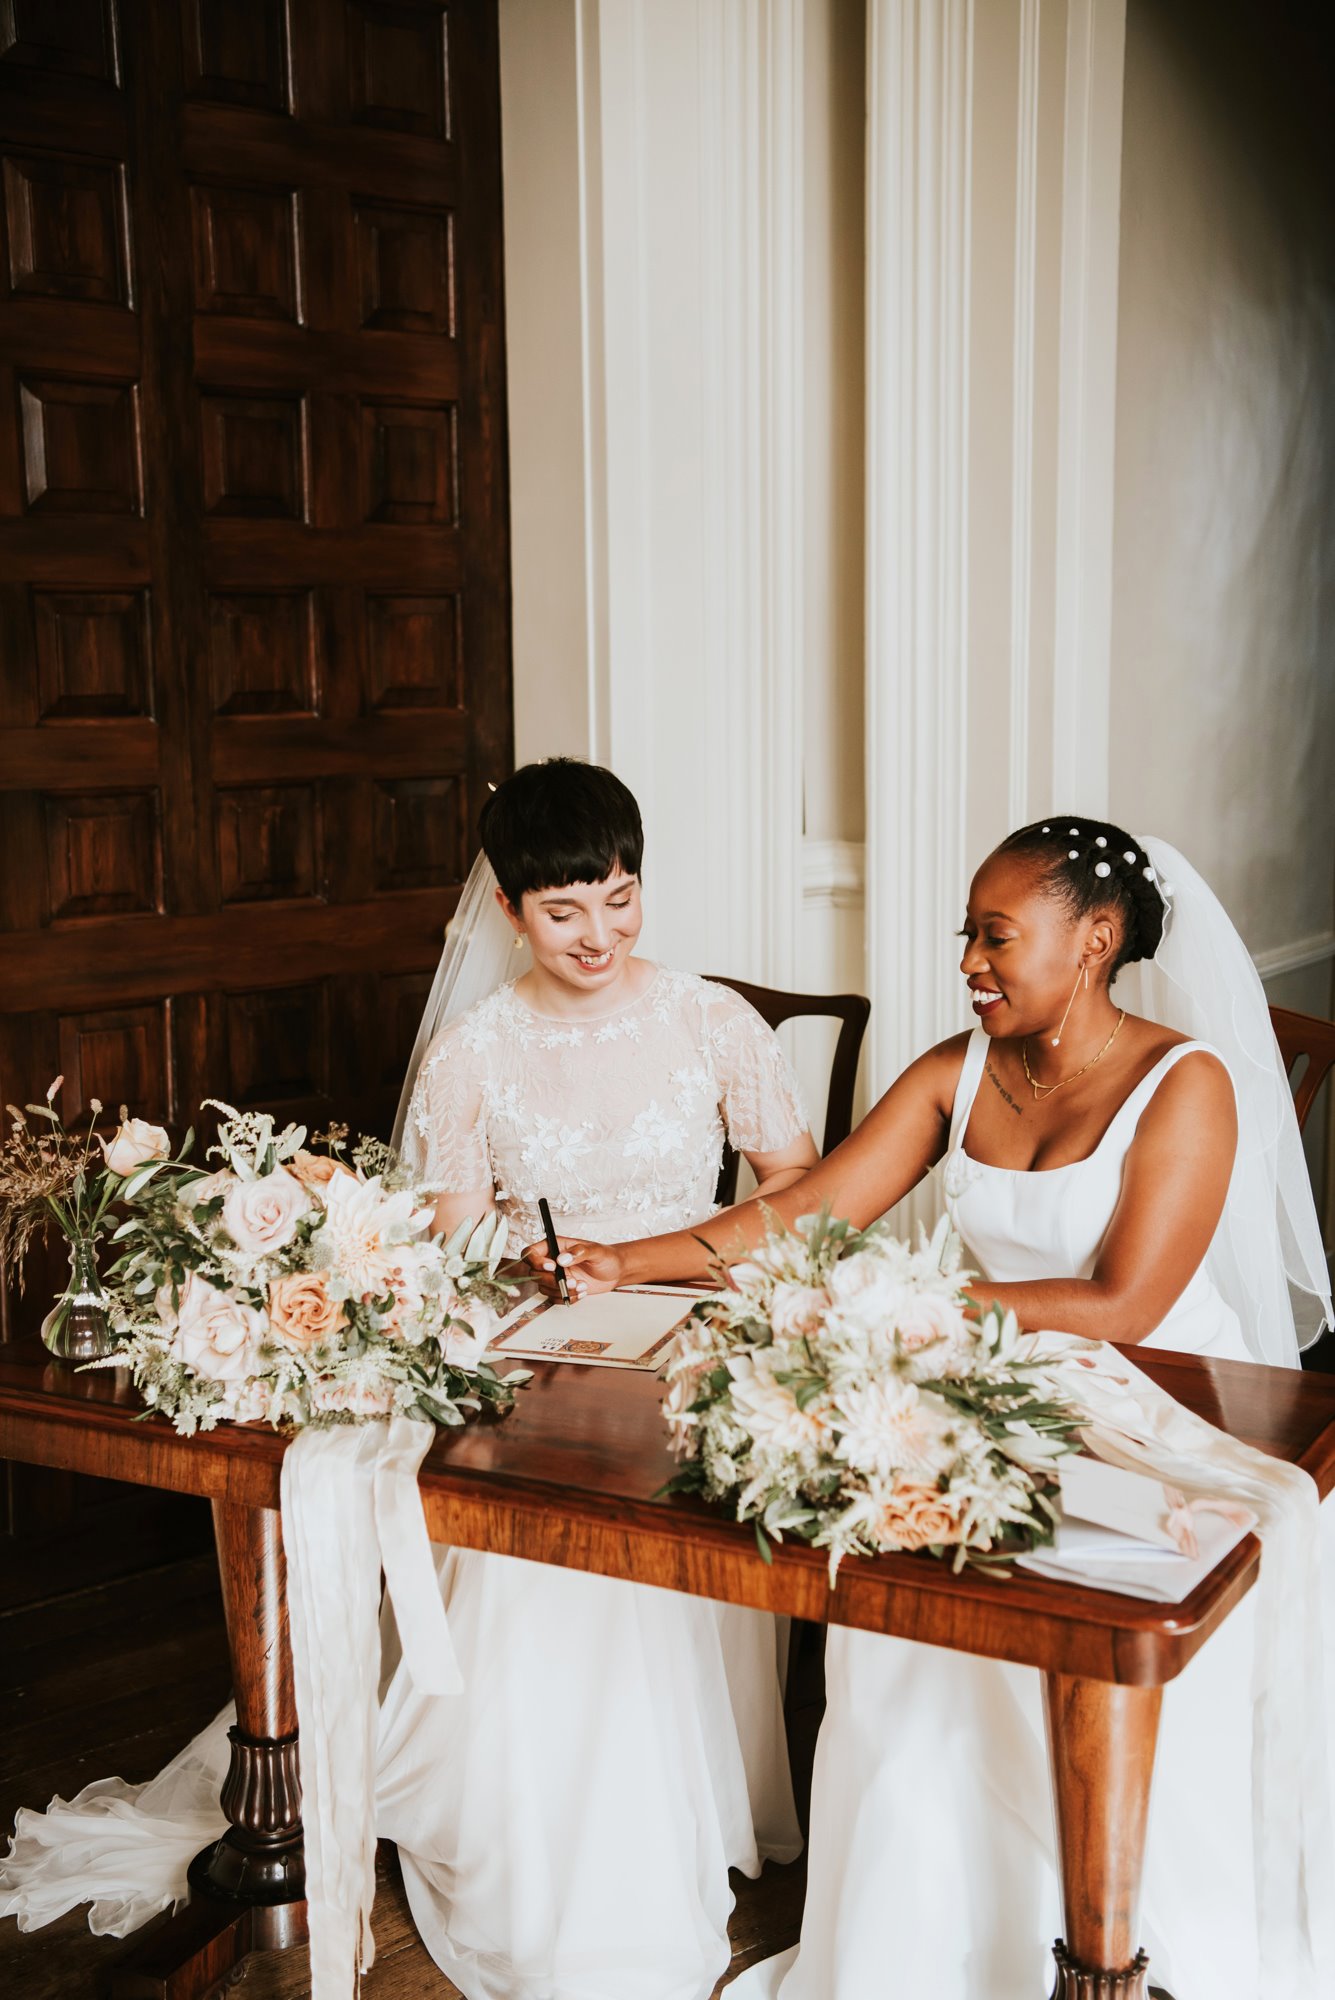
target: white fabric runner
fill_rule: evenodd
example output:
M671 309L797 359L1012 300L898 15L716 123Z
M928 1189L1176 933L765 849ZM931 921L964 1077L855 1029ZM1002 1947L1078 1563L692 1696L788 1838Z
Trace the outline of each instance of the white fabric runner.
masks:
M1255 1617L1253 1796L1257 1907L1261 1960L1275 1995L1315 1994L1324 1889L1335 1877L1323 1694L1317 1488L1307 1472L1248 1446L1187 1410L1116 1348L1059 1334L1034 1335L1035 1353L1051 1365L1054 1384L1090 1415L1089 1446L1108 1461L1168 1481L1192 1497L1241 1501L1256 1512L1263 1548Z
M359 1972L369 1969L375 1957L370 1918L375 1889L375 1747L380 1651L378 1610L382 1567L409 1673L422 1692L450 1695L463 1687L439 1591L417 1485L418 1469L435 1432L430 1424L399 1417L388 1422L301 1431L283 1459L281 1501L301 1764L312 2000L352 2000Z

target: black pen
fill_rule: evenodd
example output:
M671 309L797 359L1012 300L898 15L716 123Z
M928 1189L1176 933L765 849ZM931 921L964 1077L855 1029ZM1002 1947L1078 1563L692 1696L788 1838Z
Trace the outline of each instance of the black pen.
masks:
M562 1302L568 1305L571 1301L568 1284L564 1270L559 1261L560 1249L548 1202L545 1197L540 1197L538 1204L539 1212L545 1231L548 1250L555 1265L557 1282Z

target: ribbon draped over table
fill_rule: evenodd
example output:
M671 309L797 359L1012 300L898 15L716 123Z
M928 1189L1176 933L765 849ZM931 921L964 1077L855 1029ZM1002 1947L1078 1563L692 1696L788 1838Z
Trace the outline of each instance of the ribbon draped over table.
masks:
M1032 1355L1049 1367L1053 1387L1087 1415L1086 1442L1104 1460L1169 1483L1197 1506L1242 1504L1254 1511L1263 1548L1255 1607L1253 1817L1259 1947L1269 1992L1289 2000L1321 2000L1318 1966L1329 1946L1329 1886L1335 1877L1324 1714L1318 1492L1307 1472L1248 1446L1186 1409L1136 1367L1123 1350L1053 1332L1033 1336Z
M284 1456L280 1486L303 1795L312 2000L348 2000L375 1957L370 1919L375 1890L375 1745L380 1658L379 1607L382 1568L409 1672L420 1691L445 1696L463 1689L432 1557L416 1479L435 1431L430 1424L398 1416L390 1421L302 1431Z

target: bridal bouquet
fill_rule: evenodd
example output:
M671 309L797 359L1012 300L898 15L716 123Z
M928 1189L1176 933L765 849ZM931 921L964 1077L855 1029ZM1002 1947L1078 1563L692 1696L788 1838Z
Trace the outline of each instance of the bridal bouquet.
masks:
M762 1555L787 1532L828 1550L832 1585L843 1555L925 1549L963 1564L999 1560L1054 1539L1058 1460L1077 1445L1078 1414L1024 1358L1015 1317L993 1309L979 1322L961 1295L960 1248L945 1222L915 1250L878 1224L862 1233L825 1213L773 1231L743 1260L723 1271L720 1289L698 1303L673 1346L664 1409L681 1467L669 1487L726 1503L739 1520L752 1520Z
M111 1274L112 1314L118 1349L98 1366L129 1366L149 1406L168 1415L185 1436L223 1420L303 1426L403 1414L459 1426L467 1413L508 1408L524 1370L498 1377L481 1359L513 1285L499 1275L507 1225L494 1215L475 1228L466 1222L447 1242L431 1234L431 1198L409 1181L388 1146L364 1138L347 1157L345 1127L323 1135L326 1151L307 1150L305 1128L290 1125L276 1133L272 1117L210 1101L224 1116L210 1154L222 1162L214 1172L188 1164L189 1141L177 1157L149 1156L123 1184L120 1198L131 1211L114 1234L123 1250Z

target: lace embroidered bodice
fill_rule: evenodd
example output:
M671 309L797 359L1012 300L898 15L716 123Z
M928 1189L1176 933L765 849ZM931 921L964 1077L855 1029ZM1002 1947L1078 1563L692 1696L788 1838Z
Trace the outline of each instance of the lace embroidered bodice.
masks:
M572 1022L536 1013L505 984L445 1028L426 1054L409 1106L404 1146L426 1186L437 1192L466 1193L491 1188L517 1248L542 1236L537 1200L546 1195L559 1233L613 1241L678 1229L712 1214L724 1138L740 1153L775 1153L803 1136L808 1123L795 1076L772 1031L738 994L697 976L660 967L639 998L600 1018Z

